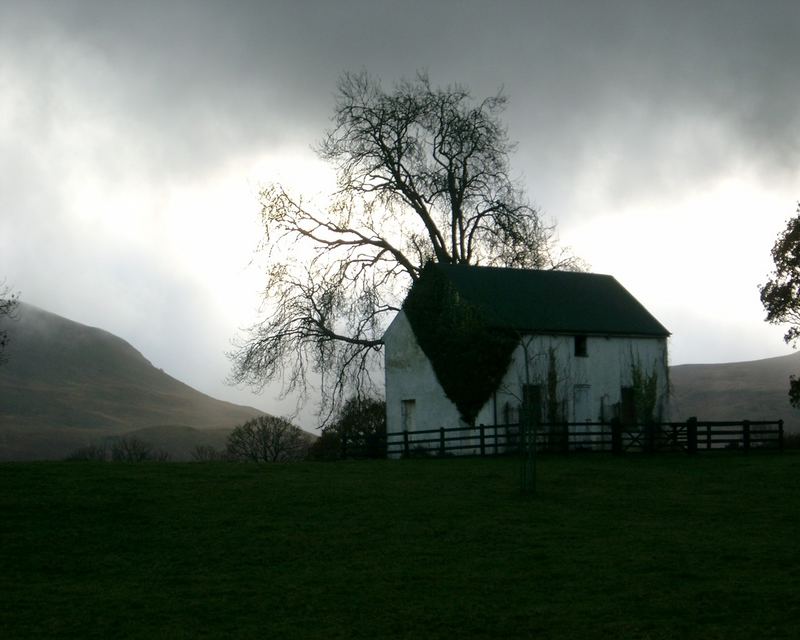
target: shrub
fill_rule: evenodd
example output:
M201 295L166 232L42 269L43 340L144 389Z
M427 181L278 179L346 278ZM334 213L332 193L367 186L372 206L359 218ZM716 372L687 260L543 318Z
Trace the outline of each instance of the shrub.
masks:
M242 461L265 462L274 462L300 460L306 457L309 446L308 436L299 428L284 418L266 415L253 419L235 428L228 438L227 443L227 453L233 459Z
M210 445L197 445L192 452L191 457L192 457L192 461L199 462L224 461L230 459L225 451L221 451Z
M310 448L310 458L321 460L339 459L343 456L351 458L386 458L386 416L385 401L368 397L364 398L352 397L345 402L335 420L328 426L324 428L320 437Z
M91 444L77 449L72 452L64 459L68 461L106 461L108 457L108 452L105 446Z
M135 436L123 436L114 440L111 446L111 460L115 462L137 462L152 461L165 462L170 460L170 454L166 451L154 449L151 444Z
M785 433L784 436L783 445L785 449L800 449L800 433Z
M342 452L340 435L333 430L328 429L323 431L317 439L310 445L308 455L309 459L320 461L327 461L340 459Z

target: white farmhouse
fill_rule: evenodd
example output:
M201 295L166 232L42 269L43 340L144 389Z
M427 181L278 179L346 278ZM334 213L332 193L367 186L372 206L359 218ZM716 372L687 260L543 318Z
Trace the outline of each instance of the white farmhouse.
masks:
M413 443L413 432L442 428L462 428L464 437L474 436L476 425L497 426L517 423L523 403L531 408L533 419L542 424L603 422L616 416L628 422L664 419L668 390L667 330L626 290L610 275L454 265L431 265L426 268L384 336L387 421L387 434L408 432Z

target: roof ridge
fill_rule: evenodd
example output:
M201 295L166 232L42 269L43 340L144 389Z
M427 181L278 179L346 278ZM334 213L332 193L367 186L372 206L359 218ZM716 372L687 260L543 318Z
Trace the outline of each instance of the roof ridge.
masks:
M565 270L528 268L504 266L464 264L440 263L434 263L433 266L437 268L452 269L477 270L488 270L505 271L519 273L553 274L566 275L573 275L579 277L599 277L610 278L616 280L615 276L609 274L592 272Z
M465 299L480 307L495 326L519 331L556 333L654 336L663 337L671 334L613 275L583 272L529 269L475 265L438 263L433 265Z

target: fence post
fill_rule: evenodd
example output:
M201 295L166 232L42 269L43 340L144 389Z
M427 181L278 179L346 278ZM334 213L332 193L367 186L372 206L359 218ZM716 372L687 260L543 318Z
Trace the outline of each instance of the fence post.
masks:
M784 422L782 419L778 421L778 450L782 452L784 448Z
M649 421L644 424L645 434L645 451L650 454L654 453L655 449L655 431L653 423Z
M445 431L444 427L440 427L439 441L439 455L444 458L445 455Z
M612 447L612 455L622 455L622 432L620 418L615 417L610 420Z
M403 433L403 439L404 455L407 459L408 458L410 453L409 448L409 437L408 430L404 430Z
M694 455L697 451L697 417L690 417L687 421L687 452Z
M482 422L479 426L480 432L480 453L481 457L485 457L485 426Z
M743 448L745 452L749 452L751 443L750 420L744 420L742 424L743 430Z

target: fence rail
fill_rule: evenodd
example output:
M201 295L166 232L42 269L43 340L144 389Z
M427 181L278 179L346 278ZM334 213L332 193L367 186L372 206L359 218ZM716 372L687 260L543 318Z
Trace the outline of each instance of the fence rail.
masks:
M444 428L387 433L387 453L389 457L424 455L506 455L529 450L535 441L535 450L565 453L576 451L609 451L613 453L682 451L690 454L702 450L740 449L746 451L753 449L783 449L783 421L701 421L691 418L684 422L668 422L637 424L624 424L619 421L574 423L542 423L526 429L520 424L498 425L479 425L473 428L468 427Z

